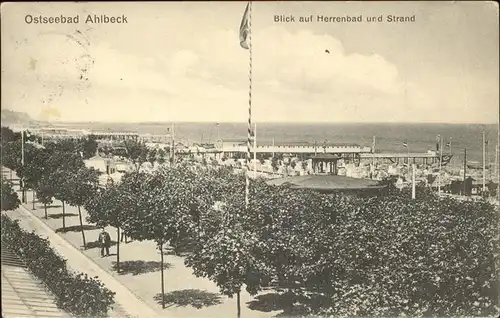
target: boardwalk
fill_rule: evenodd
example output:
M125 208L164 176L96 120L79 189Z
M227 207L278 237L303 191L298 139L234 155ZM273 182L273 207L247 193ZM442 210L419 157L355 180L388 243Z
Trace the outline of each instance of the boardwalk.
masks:
M2 246L1 253L1 271L2 297L1 301L2 313L2 318L27 317L72 317L60 309L56 306L55 297L46 289L42 283L30 274L21 261L13 253Z

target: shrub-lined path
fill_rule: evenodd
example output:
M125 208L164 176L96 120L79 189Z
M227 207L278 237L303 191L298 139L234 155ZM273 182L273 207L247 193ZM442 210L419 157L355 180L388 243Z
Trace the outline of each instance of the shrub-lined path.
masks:
M44 219L43 205L35 203L36 210L32 210L32 192L27 190L27 203L22 205L16 212L8 215L20 221L21 227L29 231L34 228L38 235L49 238L52 247L68 260L68 266L78 271L87 273L91 276L98 276L107 288L117 293L115 299L117 303L135 309L133 317L148 318L158 317L175 318L187 317L194 318L236 317L236 297L232 298L221 295L216 284L205 278L194 277L191 269L185 266L183 257L171 255L169 251L165 251L165 274L166 308L162 309L161 301L159 264L160 255L153 241L134 241L128 244L120 243L120 256L122 273L118 274L113 266L116 259L116 229L110 226L106 227L112 238L111 257L100 258L97 241L100 229L86 222L86 211L82 209L83 221L87 243L91 247L86 250L82 250L82 240L80 232L77 208L66 204L66 231L62 230L62 207L60 201L54 200L48 210L48 220ZM282 304L274 300L275 292L266 290L253 298L245 291L241 292L242 318L267 318L276 316L282 312ZM130 293L134 295L135 301L140 301L147 309L143 310L128 303L120 301L119 289L115 284L122 286ZM21 199L16 173L12 172L15 187ZM71 263L75 258L87 260L82 262ZM87 261L91 267L81 266ZM5 173L9 177L9 170L4 167ZM115 281L111 285L107 279Z
M43 283L31 275L22 262L17 256L3 246L1 249L1 271L2 313L3 318L20 317L72 317L57 307L54 296L44 287Z
M5 213L12 218L20 221L20 226L27 231L35 231L36 234L44 238L48 238L51 244L51 247L66 259L68 267L78 272L86 273L92 277L96 276L107 288L116 293L113 308L108 314L109 317L123 318L134 317L149 317L154 318L159 316L152 309L141 300L136 297L132 292L90 259L84 255L77 249L61 237L28 210L25 206L22 206L15 211L8 211ZM13 172L14 179L17 180L15 172ZM4 299L4 294L2 294L2 306ZM2 166L2 170L8 170ZM18 196L21 197L20 191ZM33 315L28 316L33 317Z

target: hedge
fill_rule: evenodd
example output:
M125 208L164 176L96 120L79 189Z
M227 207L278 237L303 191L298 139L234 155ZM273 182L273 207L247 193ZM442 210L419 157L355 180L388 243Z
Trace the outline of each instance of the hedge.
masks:
M20 201L17 195L17 194L13 188L13 183L8 180L6 180L3 176L1 179L1 210L3 211L14 210L18 208L20 204Z
M90 277L86 274L81 273L77 274L69 270L66 265L66 260L62 258L51 248L48 240L40 237L34 233L30 233L22 229L19 225L17 220L13 220L5 215L1 215L1 240L3 245L15 253L23 260L29 269L37 278L41 279L57 298L57 306L76 316L83 317L106 317L108 311L114 303L114 297L115 293L106 288L97 278Z

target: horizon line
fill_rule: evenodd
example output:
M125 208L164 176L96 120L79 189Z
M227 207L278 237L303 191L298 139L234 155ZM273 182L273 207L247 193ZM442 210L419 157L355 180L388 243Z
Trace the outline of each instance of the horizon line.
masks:
M253 121L252 124L359 124L357 125L366 124L422 124L445 125L500 125L500 122L423 122L411 121L389 122L377 121L371 122L341 121L332 121L328 122L322 121ZM76 121L66 120L54 121L36 120L32 119L31 121L42 123L57 124L75 124L94 123L117 124L174 124L178 123L201 124L247 124L247 121L196 121L182 120L160 121L114 121L98 120Z

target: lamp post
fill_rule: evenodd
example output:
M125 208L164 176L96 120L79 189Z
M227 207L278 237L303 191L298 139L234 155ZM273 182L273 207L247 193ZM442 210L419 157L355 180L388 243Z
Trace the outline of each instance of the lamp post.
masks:
M21 163L23 169L24 167L25 160L24 155L24 135L25 133L24 126L21 131L21 139L22 143L21 150ZM26 195L24 185L24 179L21 172L20 182L20 186L22 193L22 203L26 203Z

